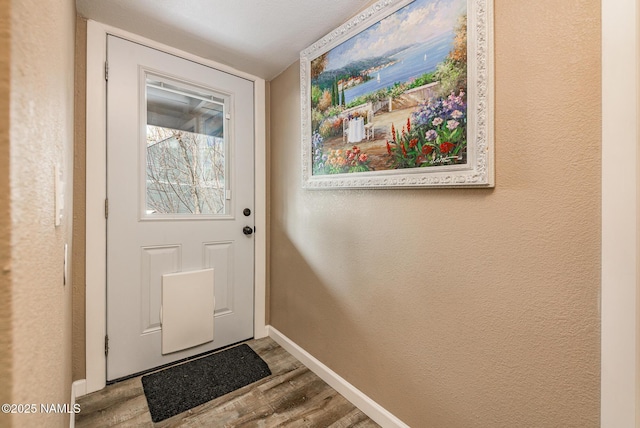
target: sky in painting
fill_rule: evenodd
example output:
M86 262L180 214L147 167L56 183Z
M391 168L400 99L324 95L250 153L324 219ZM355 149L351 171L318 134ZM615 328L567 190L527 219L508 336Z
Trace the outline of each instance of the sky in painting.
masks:
M356 36L336 47L329 52L326 70L338 69L353 61L383 54L393 49L412 44L425 42L433 38L453 30L459 17L466 13L467 0L416 0L398 11L398 12L387 17Z

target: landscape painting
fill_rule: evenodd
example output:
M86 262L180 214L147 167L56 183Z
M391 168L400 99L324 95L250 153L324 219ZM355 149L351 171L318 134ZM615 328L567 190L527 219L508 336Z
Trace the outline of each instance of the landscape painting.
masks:
M450 176L452 171L473 169L475 142L469 145L468 101L468 0L413 0L387 14L371 11L373 22L378 14L383 16L364 30L349 36L349 31L353 26L348 23L345 40L323 52L315 46L301 55L306 78L303 104L310 115L303 119L303 134L307 179L319 178L331 188L331 178L349 178L348 185L358 184L353 179L360 177L383 177L381 184L402 184L407 180L394 181L394 172L444 172ZM434 181L421 179L414 173L412 182L419 184ZM368 17L360 16L365 23Z

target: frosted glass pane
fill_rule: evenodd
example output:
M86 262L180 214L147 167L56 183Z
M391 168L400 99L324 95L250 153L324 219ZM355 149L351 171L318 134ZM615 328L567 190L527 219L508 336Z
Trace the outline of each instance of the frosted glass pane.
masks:
M226 153L224 129L225 108L223 100L210 95L147 79L146 174L146 214L151 216L159 214L204 214L208 215L225 214L226 164Z

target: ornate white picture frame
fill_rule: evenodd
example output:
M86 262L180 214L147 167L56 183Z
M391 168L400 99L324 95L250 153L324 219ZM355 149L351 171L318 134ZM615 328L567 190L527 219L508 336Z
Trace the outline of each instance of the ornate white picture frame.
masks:
M493 94L493 13L491 0L381 0L301 52L301 88L303 187L311 189L354 188L484 187L494 187Z

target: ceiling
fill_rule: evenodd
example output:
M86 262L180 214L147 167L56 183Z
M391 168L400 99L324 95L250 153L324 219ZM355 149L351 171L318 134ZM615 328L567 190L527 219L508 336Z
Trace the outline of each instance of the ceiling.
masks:
M77 12L84 17L128 31L205 58L213 60L270 81L299 58L300 51L345 22L366 6L371 0L76 0Z

